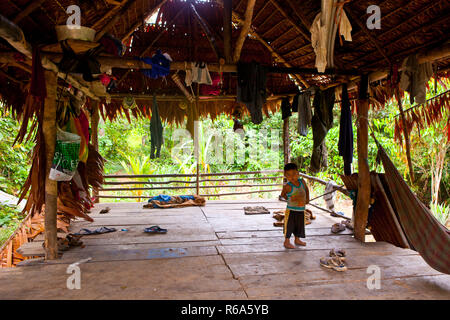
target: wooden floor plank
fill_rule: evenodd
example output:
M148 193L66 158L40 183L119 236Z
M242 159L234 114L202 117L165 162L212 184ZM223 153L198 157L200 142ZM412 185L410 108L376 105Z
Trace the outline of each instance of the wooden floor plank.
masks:
M71 224L70 231L75 232L85 227L95 229L101 226L114 227L119 231L111 233L81 237L85 248L77 247L65 252L62 259L50 261L36 261L17 268L12 273L0 268L0 299L211 299L446 299L450 299L450 276L442 274L429 267L415 251L398 248L383 242L361 243L353 238L350 229L336 236L330 232L331 225L342 220L317 210L313 211L317 218L305 228L307 246L288 251L283 246L283 229L274 227L272 215L246 216L242 207L261 205L273 211L285 208L286 203L268 199L242 201L221 200L207 202L206 206L174 209L143 209L143 203L98 203L91 213L95 220L94 224L78 220ZM347 252L348 271L340 273L321 267L319 263L320 258L328 255L330 248L344 248ZM93 260L80 265L82 272L82 290L68 290L66 286L68 265L89 257ZM370 264L380 266L382 282L380 290L367 290L367 268ZM167 234L150 235L143 232L144 227L158 225L169 230ZM98 212L109 205L110 213L102 215Z

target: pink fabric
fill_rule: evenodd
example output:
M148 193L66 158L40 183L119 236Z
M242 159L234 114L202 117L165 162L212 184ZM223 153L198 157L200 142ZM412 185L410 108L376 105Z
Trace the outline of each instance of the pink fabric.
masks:
M203 95L213 95L215 96L220 95L220 75L217 73L211 73L212 85L200 85L200 94Z

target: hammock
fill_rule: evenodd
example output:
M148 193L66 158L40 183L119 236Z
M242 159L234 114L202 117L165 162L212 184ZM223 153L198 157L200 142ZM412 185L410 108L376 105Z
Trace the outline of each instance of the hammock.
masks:
M385 170L385 179L391 191L391 197L393 201L400 224L408 241L411 245L431 267L440 272L450 274L450 231L437 220L430 211L412 192L382 147L375 138L378 148L378 152Z

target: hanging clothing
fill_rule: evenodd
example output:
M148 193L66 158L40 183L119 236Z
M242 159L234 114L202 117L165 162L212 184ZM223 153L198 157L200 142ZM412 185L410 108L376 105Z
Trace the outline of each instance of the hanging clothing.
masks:
M288 99L287 97L282 99L281 107L282 115L282 120L284 120L288 118L292 115L291 108L291 106L289 102L289 97Z
M306 137L308 133L308 127L311 126L312 115L311 106L311 92L312 91L308 90L296 96L297 100L298 120L298 130L299 134Z
M150 158L152 159L160 157L160 153L161 147L163 143L163 129L161 121L159 114L156 96L154 96L153 99L152 109L152 113L150 122L151 140L151 151ZM154 154L156 150L156 155Z
M266 101L267 97L266 87L267 81L267 68L255 62L249 63L238 62L238 69L237 94L237 101L245 104L250 113L253 124L259 124L263 121L262 111L262 107Z
M327 168L327 149L325 143L325 138L328 131L333 125L333 112L332 112L335 100L335 88L331 88L324 91L317 90L313 103L315 112L311 122L313 131L313 150L311 158L310 170L314 173L319 172L323 168Z
M137 107L137 105L134 97L124 97L123 101L122 102L122 106L126 109L133 109Z
M410 95L410 104L413 105L415 101L418 104L422 104L426 102L426 86L428 81L433 74L432 64L429 62L421 64L418 63L417 55L411 55L404 60L402 66L402 72L400 82L400 87L403 91L407 91Z
M207 66L207 64L203 62L191 62L191 69L186 69L186 75L185 82L187 86L191 86L193 82L200 83L198 84L203 84L212 85L212 80L209 72Z
M162 54L160 50L156 50L158 51L150 58L146 57L147 58L137 58L135 59L145 62L153 67L150 69L141 69L141 72L145 75L153 79L157 79L169 75L170 71L170 64L172 60L168 54Z
M351 106L348 95L347 84L343 84L342 89L342 97L340 125L339 141L338 143L339 155L343 157L344 163L344 173L347 177L352 174L351 165L353 161L354 141L352 122Z
M340 36L343 36L346 41L352 41L351 30L352 32L352 27L350 22L344 9L340 10L338 9L336 14L339 22L339 32Z
M328 31L326 26L321 23L322 12L317 14L317 15L312 24L310 29L311 35L311 44L314 50L316 56L315 65L319 73L320 72L324 72L327 66L327 35Z

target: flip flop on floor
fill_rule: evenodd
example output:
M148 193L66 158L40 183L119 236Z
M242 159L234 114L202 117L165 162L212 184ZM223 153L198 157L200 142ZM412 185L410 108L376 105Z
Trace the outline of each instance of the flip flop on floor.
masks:
M114 228L101 227L93 231L85 228L81 229L78 233L74 233L73 235L91 235L107 233L114 232L117 230Z
M320 259L320 265L323 267L327 268L332 269L339 272L346 271L347 269L344 262L343 263L342 258L337 257L333 257L329 258L325 257Z
M167 233L167 229L160 228L159 226L152 226L147 228L146 229L145 227L144 232L149 233L157 233L162 234Z

